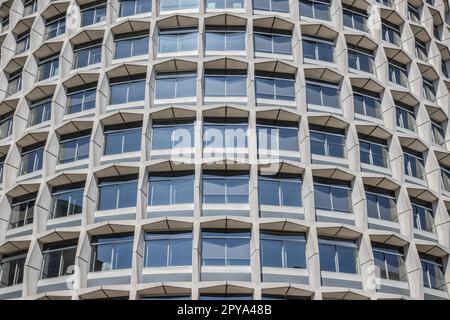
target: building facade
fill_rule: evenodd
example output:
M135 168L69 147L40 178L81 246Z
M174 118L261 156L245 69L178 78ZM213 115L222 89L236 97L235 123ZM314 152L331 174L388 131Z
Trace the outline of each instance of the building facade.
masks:
M450 78L450 9L448 0L98 0L4 0L0 2L0 299L447 299L450 286L450 130L448 125Z

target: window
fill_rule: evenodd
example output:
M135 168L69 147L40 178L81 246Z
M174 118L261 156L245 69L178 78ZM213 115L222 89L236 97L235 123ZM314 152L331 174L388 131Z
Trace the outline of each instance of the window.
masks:
M411 199L412 210L413 216L413 224L415 229L431 232L433 232L434 228L434 218L432 206L430 203L422 201L418 199Z
M104 154L107 155L121 154L131 152L135 152L141 150L141 146L142 122L132 122L134 123L118 124L105 127L105 145Z
M200 296L200 300L252 300L252 298L253 298L251 294L244 294L224 293L222 294L201 294Z
M188 294L168 294L164 295L151 295L143 296L139 299L144 300L191 300L191 296Z
M266 176L260 175L258 183L259 203L261 205L281 206L302 207L302 195L301 191L302 187L302 177L299 175L278 173L280 174L272 176Z
M244 0L206 0L206 8L209 9L240 9L244 8Z
M334 211L347 213L351 213L352 209L351 198L351 186L350 182L318 178L316 177L314 180L315 208L318 210Z
M428 55L426 44L421 41L417 39L415 39L415 54L417 58L423 60L423 61L427 61Z
M358 254L356 241L352 240L348 240L322 237L319 240L320 265L321 271L338 272L356 274L358 273Z
M13 120L13 116L14 112L10 112L1 116L0 117L0 140L4 139L11 135L12 133Z
M245 27L236 27L206 26L205 45L206 51L245 51L246 46L245 31Z
M407 129L411 131L416 131L416 117L415 113L414 108L407 106L401 105L401 106L397 104L396 107L396 125L401 128Z
M155 99L173 99L187 97L196 97L197 77L195 72L172 72L170 73L158 73L156 77L156 88Z
M74 270L76 250L77 250L77 240L73 240L71 241L67 241L50 244L44 246L42 254L43 256L43 260L41 272L41 279L45 279L64 276L66 275L73 274Z
M190 266L192 263L192 231L186 232L170 232L148 233L145 234L145 259L144 267L163 267L186 266Z
M420 23L420 19L421 20L419 8L418 8L414 6L409 3L408 4L408 9L407 13L408 15L408 19L416 23Z
M203 204L219 204L242 203L249 203L249 177L248 172L233 171L229 171L226 173L218 171L211 171L205 170L203 173L203 185L202 189L203 193Z
M106 3L98 3L97 0L94 4L90 4L82 6L80 6L81 16L81 27L83 27L95 24L102 22L106 20Z
M95 108L96 98L96 83L94 84L88 84L84 86L81 86L73 88L69 88L67 94L67 100L66 114L71 114L88 110Z
M274 126L274 120L265 121L263 120L257 120L257 128L256 126L257 133L258 155L259 158L273 157L276 158L285 156L291 156L294 158L299 158L299 137L298 122L277 121Z
M222 149L232 149L236 148L245 149L248 147L248 141L247 132L248 124L246 118L204 118L204 128L203 139L204 153L210 153L212 157L216 153L220 154L228 151Z
M201 254L202 264L204 266L250 266L250 232L245 230L240 230L224 231L211 229L213 230L202 230Z
M247 76L246 78L247 70L218 70L207 69L205 72L205 97L245 97L247 94L246 87L247 89Z
M289 1L287 0L253 0L253 6L254 10L272 11L277 12L284 12L288 13L289 11Z
M381 104L379 95L371 92L363 91L357 88L353 88L354 105L354 109L355 113L362 115L379 119L381 118Z
M56 55L46 58L38 62L38 81L40 81L48 79L57 76L59 72L59 54L56 54Z
M334 41L322 38L309 36L304 35L302 40L303 46L303 55L304 59L319 60L329 62L334 62L334 49L335 45Z
M91 272L116 270L121 269L130 269L132 264L133 240L133 234L125 233L120 234L116 234L92 237L91 243L92 247L91 268Z
M119 0L120 5L119 14L120 17L124 17L151 12L152 1L150 0Z
M371 165L376 166L387 168L389 167L389 153L387 143L385 140L379 139L372 137L360 137L359 143L360 147L360 154L361 162Z
M40 143L30 146L22 148L21 159L22 157L21 166L19 172L20 175L28 174L42 169L43 161L44 143Z
M18 92L22 89L22 69L20 69L14 72L13 72L8 75L8 81L7 96L10 96Z
M44 39L47 40L54 38L65 33L66 22L65 13L64 15L53 18L48 20L45 25L45 34Z
M408 87L408 74L406 65L401 64L393 61L389 61L388 74L389 72L389 81L390 81L396 84L406 87Z
M291 31L261 28L255 27L254 32L254 48L255 52L262 52L274 54L279 54L292 55L292 45L291 41L292 35Z
M295 101L295 76L290 74L276 73L256 72L255 80L256 94L257 99L281 100L290 101Z
M375 265L380 269L380 278L384 279L402 281L407 281L406 267L405 266L403 249L385 245L377 244L372 244Z
M303 296L287 295L269 294L262 294L262 299L260 300L311 300L311 297L309 296Z
M189 51L196 51L197 49L198 30L196 26L191 28L183 28L163 29L159 30L159 39L158 52L161 53L182 52Z
M410 177L414 177L419 179L423 179L425 178L424 173L424 165L423 154L407 148L403 148L404 154L404 165L405 169L404 173Z
M37 0L24 0L24 10L23 15L24 17L32 14L37 11Z
M340 93L339 86L333 83L325 82L320 82L308 79L306 81L306 96L307 104L310 105L335 108L340 108Z
M433 28L433 34L436 39L440 41L441 39L442 41L441 33L442 35L441 31L442 29L442 25L435 25L434 23Z
M136 34L123 34L115 36L114 43L115 41L115 54L114 59L121 59L136 56L144 55L148 54L149 44L149 38L147 33L140 32Z
M382 25L382 40L389 42L392 44L399 46L401 42L401 38L400 31L399 27L391 24L383 20Z
M185 204L193 203L194 191L194 173L192 172L180 171L175 174L171 173L151 173L149 179L149 183L148 206L168 205Z
M1 27L0 29L2 32L7 30L9 27L9 14L6 15L1 18Z
M322 20L329 21L331 20L330 15L330 6L331 8L330 0L300 0L300 16L305 17Z
M83 46L75 47L74 50L74 69L86 67L91 65L96 64L101 62L102 52L102 44L97 41L93 43L84 44Z
M3 181L3 175L4 169L5 157L0 157L0 185Z
M55 219L53 218L67 217L73 215L82 213L83 204L84 182L60 187L54 187L52 191L52 204L51 209L50 218Z
M343 12L343 20L344 26L362 31L367 31L367 12L351 7L344 7Z
M441 172L442 184L443 188L445 191L450 192L450 168L446 167L441 164Z
M11 210L11 215L9 223L9 229L13 229L28 225L33 223L34 207L35 206L36 194L30 194L25 196L20 197L12 199Z
M316 155L341 158L346 158L345 131L338 129L334 129L329 127L325 129L325 128L313 125L310 126L311 153Z
M89 158L89 147L91 131L90 130L86 131L68 135L62 136L60 140L59 163L62 164L68 163L85 159Z
M260 237L261 257L261 265L264 267L289 268L298 268L304 269L307 267L306 260L306 240L303 234L285 232L281 233L277 232L261 231Z
M392 7L393 3L392 4L392 0L375 0L379 3L383 5L388 7Z
M435 101L436 99L435 86L433 82L425 78L422 78L423 82L422 91L422 96L430 101Z
M441 60L441 69L444 76L448 78L449 76L447 65L447 61L443 60Z
M99 190L98 210L111 210L123 208L130 208L136 206L137 194L137 176L133 175L128 175L130 176L113 177L101 179L98 186Z
M348 60L349 68L369 73L373 73L374 59L373 53L371 51L367 50L357 47L353 47L349 46L348 53Z
M36 102L31 105L30 108L30 112L28 122L28 126L30 127L50 120L51 114L51 107L52 101L48 99L44 99L46 100Z
M21 253L16 253L8 255L4 255L0 261L0 288L17 285L23 283L23 278L26 256L26 252L19 252Z
M177 149L181 151L186 148L191 149L194 145L194 119L182 119L184 120L179 120L175 123L171 121L159 121L153 120L152 125L152 151L159 150L171 150L168 152L176 152L172 149Z
M445 273L443 263L441 258L436 257L425 254L420 254L420 257L423 275L424 287L429 288L446 291L446 286Z
M369 217L372 218L382 220L397 222L396 202L395 193L391 191L368 186L366 186L366 190L367 212Z
M110 105L122 104L140 101L143 101L145 98L145 74L139 74L141 75L136 75L112 79L110 81L110 89L111 93L110 100Z
M160 0L160 11L171 11L175 10L192 9L198 9L199 5L197 0Z
M17 42L15 54L20 54L26 52L30 47L30 32L29 30L17 36Z

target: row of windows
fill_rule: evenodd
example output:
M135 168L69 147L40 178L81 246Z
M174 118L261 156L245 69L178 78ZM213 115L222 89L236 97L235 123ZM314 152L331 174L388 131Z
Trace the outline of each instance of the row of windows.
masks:
M201 233L201 263L202 267L226 266L250 266L250 242L251 234L249 230L230 230L204 229ZM306 235L302 233L274 232L262 230L259 235L261 267L307 269L306 248ZM162 232L145 233L144 267L150 268L188 266L192 266L192 231L166 233ZM91 237L91 253L90 272L106 271L131 268L134 236L128 233ZM359 274L358 245L356 240L341 239L319 236L320 270L325 271L355 274ZM43 245L42 256L41 279L64 276L73 273L77 244L77 240ZM403 248L372 243L374 262L380 271L379 278L400 281L408 281L405 263L405 254ZM424 287L445 290L444 266L441 258L420 253L424 283ZM1 286L9 286L21 283L23 279L23 272L26 253L3 257L0 264Z
M249 176L247 171L237 171L225 173L218 171L204 170L202 180L202 189L201 200L203 204L244 204L249 203ZM163 173L152 173L149 178L148 193L148 206L162 206L186 204L194 203L194 173L189 171L176 174ZM273 176L259 176L258 187L260 205L276 207L302 207L302 175L280 174ZM132 175L99 179L98 184L98 194L97 211L136 207L137 201L137 176ZM315 209L320 210L348 213L352 213L352 191L350 182L324 179L319 177L314 177ZM84 183L54 188L52 192L50 212L50 219L68 216L81 213L83 208ZM392 191L365 186L367 211L369 218L397 222L396 193ZM23 226L32 223L36 198L36 193L12 199L10 225L11 229ZM427 202L411 197L411 202L414 228L434 233L434 211L432 203Z

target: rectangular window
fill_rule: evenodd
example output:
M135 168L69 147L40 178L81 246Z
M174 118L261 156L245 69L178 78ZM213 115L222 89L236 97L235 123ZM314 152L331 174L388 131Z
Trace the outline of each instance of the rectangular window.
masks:
M98 210L111 210L123 208L130 208L136 206L137 196L137 177L134 175L130 175L128 176L114 177L102 179L99 182L98 189L99 187L99 193Z
M22 89L22 69L20 69L16 71L9 74L8 79L8 83L7 96L10 96L16 93Z
M256 99L280 100L291 101L295 101L295 76L290 74L273 73L257 72L255 78Z
M26 52L30 47L30 32L29 30L17 36L17 42L15 54L20 54Z
M149 37L147 33L141 33L134 34L123 34L115 36L114 43L115 41L115 54L114 59L121 59L136 56L144 55L148 54L149 46Z
M203 185L202 189L203 193L203 203L208 204L218 204L241 203L249 203L249 177L248 172L232 171L225 173L217 171L203 171Z
M367 31L367 21L368 17L366 12L352 7L344 7L343 12L343 20L344 26L362 31Z
M416 117L415 113L414 108L406 106L401 106L397 104L396 107L396 125L401 128L407 129L414 132L416 131Z
M372 244L375 265L379 268L380 272L380 278L384 279L402 281L407 281L407 277L405 264L404 260L405 260L403 249L385 245L377 244Z
M294 122L288 122L278 121L275 125L273 120L268 121L258 120L256 129L257 131L258 158L269 157L275 157L284 156L279 153L287 152L294 157L299 158L299 134L298 123Z
M306 258L306 239L304 234L286 232L278 233L280 232L261 231L260 237L261 265L264 267L289 268L305 269L307 267Z
M206 69L205 72L204 87L205 85L205 97L246 97L247 93L247 83L246 70L237 70L235 71Z
M28 127L30 127L50 120L51 114L51 109L52 101L47 99L43 100L45 101L40 101L33 103L30 107L30 111L28 123Z
M77 247L77 240L73 240L71 241L67 241L45 245L42 252L43 258L42 266L41 271L41 279L45 279L59 277L69 275L74 273L75 258Z
M367 212L369 217L376 219L396 222L398 221L396 207L396 202L395 193L391 191L379 189L374 187L366 186L366 190Z
M120 5L119 14L120 17L124 17L151 12L152 2L151 0L119 0Z
M444 76L448 78L449 76L447 65L447 61L443 60L441 60L441 69Z
M415 152L414 150L403 148L404 154L404 172L406 175L420 179L424 179L425 178L424 173L424 165L423 154L419 152Z
M88 110L95 108L96 100L96 88L97 84L92 83L85 86L73 88L68 89L67 97L67 101L66 114L71 114Z
M11 135L12 133L13 120L13 116L14 112L10 112L1 116L0 117L0 140L4 139Z
M388 71L389 75L389 81L402 86L404 87L408 87L408 74L406 65L392 61L389 61Z
M431 81L425 78L423 78L422 88L423 92L422 91L422 96L430 101L435 101L436 99L435 85L434 85L433 81Z
M340 90L338 85L333 83L324 82L320 82L312 80L306 79L306 94L307 104L311 105L335 108L340 108Z
M124 153L133 152L141 150L142 122L136 122L134 123L128 123L120 125L113 125L105 127L105 142L104 155L122 154Z
M192 232L190 231L180 232L169 232L147 233L145 235L145 250L144 267L163 267L186 266L192 266Z
M248 146L248 140L247 133L248 125L247 118L204 118L203 143L204 149L208 148L209 149L206 153L215 153L213 152L221 153L223 149L233 149L237 148L246 149Z
M371 92L363 91L353 88L354 108L355 113L379 119L381 119L381 103L379 95Z
M0 288L12 286L20 284L23 282L23 278L26 256L26 252L20 252L22 253L17 253L9 255L4 255L0 261Z
M136 75L129 77L125 77L121 78L111 79L110 84L110 105L124 104L133 102L142 101L145 99L145 91L146 87L145 80L145 74L141 75Z
M5 157L1 157L0 160L0 185L3 181L3 175L4 169Z
M433 34L436 39L440 41L442 40L442 36L441 35L442 25L433 25Z
M274 54L279 54L292 55L292 35L291 31L271 29L257 28L255 26L254 33L254 48L255 52L262 52Z
M206 0L206 8L209 9L240 9L244 8L244 0Z
M97 42L85 44L83 46L74 48L74 62L73 69L81 68L96 64L101 62L102 52L102 44Z
M155 99L172 99L188 97L195 97L197 88L197 76L195 72L178 72L174 73L173 72L169 73L158 73L156 77L156 88Z
M423 60L423 61L427 61L428 55L426 44L421 41L417 39L415 39L415 54L417 58Z
M161 53L179 52L192 51L196 51L197 49L198 30L197 27L192 27L190 28L181 28L163 29L159 30L159 39L158 52Z
M24 17L32 14L37 11L37 0L24 0L24 10L23 15Z
M305 17L322 20L329 21L331 20L330 14L331 0L300 0L300 16Z
M323 271L357 274L358 272L358 253L356 241L332 238L327 238L323 237L319 239L320 267L322 272Z
M122 233L120 234L116 234L92 237L91 244L92 248L91 265L91 272L103 271L107 271L131 268L132 263L133 243L134 234Z
M43 161L44 143L39 143L39 144L26 147L22 149L21 158L22 158L20 170L19 174L22 175L31 173L42 169Z
M160 0L160 11L170 11L188 9L199 9L199 5L198 1L200 0Z
M65 217L73 215L82 213L83 204L84 182L80 183L74 184L68 186L58 187L53 188L52 193L52 199L51 212L50 216L52 219L56 218Z
M399 27L388 23L384 20L382 23L382 40L389 42L392 44L399 46L401 42L401 36Z
M374 67L374 57L372 52L368 50L364 50L358 47L349 47L348 52L348 60L349 68L369 73L373 73Z
M246 35L245 27L236 27L206 26L205 45L206 51L245 51L246 47L245 43L246 43L245 35Z
M314 186L315 204L315 208L318 210L334 211L348 213L352 213L351 194L351 187L350 182L325 179L315 178Z
M82 6L80 6L81 16L81 27L83 27L95 24L102 22L106 20L106 3L98 3L98 1L97 1L93 3L95 4L90 4Z
M201 257L203 266L250 266L250 240L251 236L249 231L243 230L224 231L211 229L213 230L202 230L201 238Z
M425 202L418 199L411 199L411 203L413 216L413 224L416 229L430 232L434 232L434 216L432 206L430 203Z
M250 294L238 294L229 293L225 294L201 294L200 296L200 300L252 300L253 296Z
M380 167L389 168L389 152L387 144L385 140L373 138L374 137L363 137L365 138L360 138L359 142L360 148L360 158L361 162L371 165Z
M63 16L58 16L54 18L48 20L45 25L45 34L44 39L47 40L54 38L65 33L66 21L65 12Z
M38 66L38 81L40 81L48 79L57 76L59 72L59 54L52 56L39 61Z
M450 192L450 168L446 167L441 164L441 172L442 184L443 188L445 191Z
M279 206L302 207L302 179L301 175L287 174L280 173L274 176L264 176L260 175L258 182L259 204L263 205Z
M425 254L420 254L420 259L422 268L424 287L429 288L446 291L446 286L445 273L442 258L440 258Z
M181 120L177 120L177 122L158 121L154 120L152 123L152 150L168 150L177 149L181 150L185 148L189 149L194 146L194 120L186 119Z
M13 229L28 225L33 223L34 207L35 206L36 194L32 194L24 197L15 198L12 200L11 209L11 215L9 223L9 229Z
M88 131L70 135L62 136L60 140L59 163L62 164L68 163L85 159L89 158L89 147L91 131Z
M177 172L176 175L169 173L151 173L149 180L149 184L148 205L151 206L167 205L186 204L193 203L194 193L194 172L183 171L181 172Z
M342 158L346 158L346 144L345 131L337 129L335 130L330 130L331 128L326 129L322 127L315 126L311 126L310 130L311 148L311 153L314 154L324 156Z
M289 1L287 0L253 0L253 6L254 10L270 11L279 12L283 12L288 13L289 11Z
M418 8L414 6L409 3L408 4L408 9L407 13L408 15L408 19L416 23L420 23L420 19L421 20L419 8Z
M334 41L328 39L310 36L306 35L302 37L303 51L303 55L304 59L318 60L323 61L330 62L334 62L335 58L334 57L334 53L335 45Z

